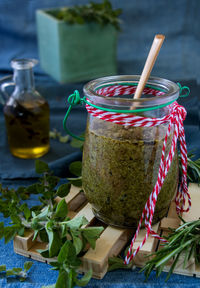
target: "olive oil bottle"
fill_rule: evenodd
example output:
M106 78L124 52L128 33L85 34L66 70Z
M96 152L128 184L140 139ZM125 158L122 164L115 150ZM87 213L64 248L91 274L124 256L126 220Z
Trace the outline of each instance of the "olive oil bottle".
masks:
M49 148L49 106L46 100L35 90L34 83L34 78L32 69L38 61L32 59L21 59L17 60L14 60L10 63L14 70L13 83L3 83L0 89L6 94L5 88L10 85L15 85L14 91L7 101L4 107L4 113L7 131L8 141L11 153L16 157L25 158L38 158L48 152Z

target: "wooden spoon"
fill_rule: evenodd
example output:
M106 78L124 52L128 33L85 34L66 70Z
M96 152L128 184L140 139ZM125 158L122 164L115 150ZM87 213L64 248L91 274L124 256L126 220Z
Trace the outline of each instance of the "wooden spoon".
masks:
M149 77L158 55L163 42L165 38L165 36L161 34L157 34L156 36L155 34L154 40L153 42L147 58L145 64L139 81L133 99L137 99L141 97L143 90L147 81Z

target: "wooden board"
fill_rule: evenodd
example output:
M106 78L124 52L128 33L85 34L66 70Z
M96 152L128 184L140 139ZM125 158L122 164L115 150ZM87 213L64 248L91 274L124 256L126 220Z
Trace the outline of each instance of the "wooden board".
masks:
M82 263L81 272L85 272L92 267L93 271L93 278L102 279L107 272L108 264L108 259L109 257L118 255L133 235L134 231L129 229L121 229L109 226L104 224L105 228L100 237L97 241L95 250L90 248L82 258ZM90 223L86 226L95 225L95 217L92 211L91 206L86 200L84 194L76 187L72 187L71 191L65 199L70 209L69 214L71 218L77 217L84 215ZM48 243L41 243L38 238L32 242L33 235L33 231L26 231L25 236L24 237L16 236L14 240L14 251L19 254L39 261L46 262L52 261L52 259L43 258L37 251L39 249L45 249L47 244ZM160 235L166 235L168 228L177 228L181 222L176 213L175 202L172 202L168 212L168 215L152 227ZM197 184L190 184L189 189L192 200L192 206L189 213L184 213L182 216L187 222L199 218L200 188ZM161 249L160 245L157 240L150 235L145 244L134 259L136 266L142 267L148 259L145 257L158 249ZM185 269L182 268L183 260L183 256L179 261L174 273L192 276L200 277L200 267L196 265L194 259L191 259ZM135 250L144 237L146 232L143 228L138 235L137 242L133 245ZM170 261L165 267L164 271L169 271L171 263ZM60 201L60 197L55 200Z

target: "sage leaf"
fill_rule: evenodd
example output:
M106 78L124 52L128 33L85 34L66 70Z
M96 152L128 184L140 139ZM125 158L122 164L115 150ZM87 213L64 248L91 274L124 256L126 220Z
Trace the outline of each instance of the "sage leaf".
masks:
M76 254L78 255L82 249L83 245L83 242L82 241L78 236L74 235L73 231L71 231L73 242L73 244L76 250Z
M33 263L32 261L26 261L24 264L24 271L26 272L32 267Z
M12 270L10 269L6 271L6 276L11 276L15 275L15 272Z
M76 162L71 163L69 167L70 172L76 176L81 176L82 172L82 162L80 161L74 161Z
M31 216L31 212L29 208L28 207L27 203L23 203L20 207L20 209L24 214L26 220L28 220Z
M66 224L70 229L74 230L79 228L84 225L87 225L88 223L88 221L85 216L79 216L81 217L76 217L71 220L67 221Z
M82 177L80 176L81 177L73 178L68 178L66 179L70 181L70 185L71 184L77 187L82 187Z
M0 265L0 272L2 272L6 271L6 265Z
M48 235L49 243L49 256L50 258L58 255L58 253L60 249L62 243L58 233L59 232L55 231L47 229L46 231Z
M59 274L55 287L56 288L72 288L71 281L70 281L68 273L65 271L61 271Z
M87 240L92 248L95 249L96 243L96 241L99 237L101 233L104 229L103 227L90 227L82 229L83 233L83 235Z
M72 241L67 240L62 247L58 255L58 263L63 263L67 261L69 262L73 262L76 258L76 252L75 248L71 242Z
M76 284L81 287L86 286L90 280L92 276L92 269L91 269L80 279L76 279Z
M62 198L66 197L70 191L71 185L70 183L66 183L61 185L58 187L57 193L57 197L58 196Z
M0 222L0 238L1 240L4 236L4 223L2 222Z
M17 231L18 229L11 227L13 226L7 226L9 227L5 227L4 230L4 234L5 244L6 244L10 241L14 239L14 238L17 233Z
M68 209L65 199L62 199L58 204L56 209L55 216L55 217L59 217L61 218L66 217L67 213L68 213Z
M36 173L41 174L49 171L49 169L48 164L40 160L36 160L35 163L35 169Z

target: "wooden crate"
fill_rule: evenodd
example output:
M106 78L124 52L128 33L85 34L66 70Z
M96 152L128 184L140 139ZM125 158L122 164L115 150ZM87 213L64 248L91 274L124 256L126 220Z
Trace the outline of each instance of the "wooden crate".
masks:
M106 227L97 241L95 250L90 248L82 258L82 263L81 272L86 272L89 268L93 268L93 278L102 279L107 272L108 264L108 259L109 257L118 255L133 235L134 231L129 229L121 229L102 224ZM76 187L73 186L69 194L65 199L68 204L69 210L69 216L72 218L84 215L90 223L86 226L95 225L99 225L99 221L97 221L91 209L91 205L87 202L83 193ZM52 261L52 259L43 258L37 251L39 249L45 249L47 244L48 243L43 243L38 240L32 241L33 237L33 232L27 230L24 237L16 236L14 240L14 251L19 254L39 261L46 262ZM161 235L167 233L169 227L176 228L180 225L180 220L176 214L175 203L172 202L168 212L168 215L158 223L154 225L153 229ZM142 267L147 260L146 256L161 248L157 239L150 236L135 258L135 266ZM189 188L192 200L192 206L191 211L182 215L186 222L199 218L200 188L197 184L190 184ZM182 268L183 258L181 258L174 272L175 273L191 276L195 275L200 278L200 267L196 265L194 259L191 259L185 269ZM134 249L138 246L144 237L146 232L143 228L138 235L137 241L134 245ZM169 271L171 262L170 261L163 271ZM61 200L61 198L57 198L57 202Z

